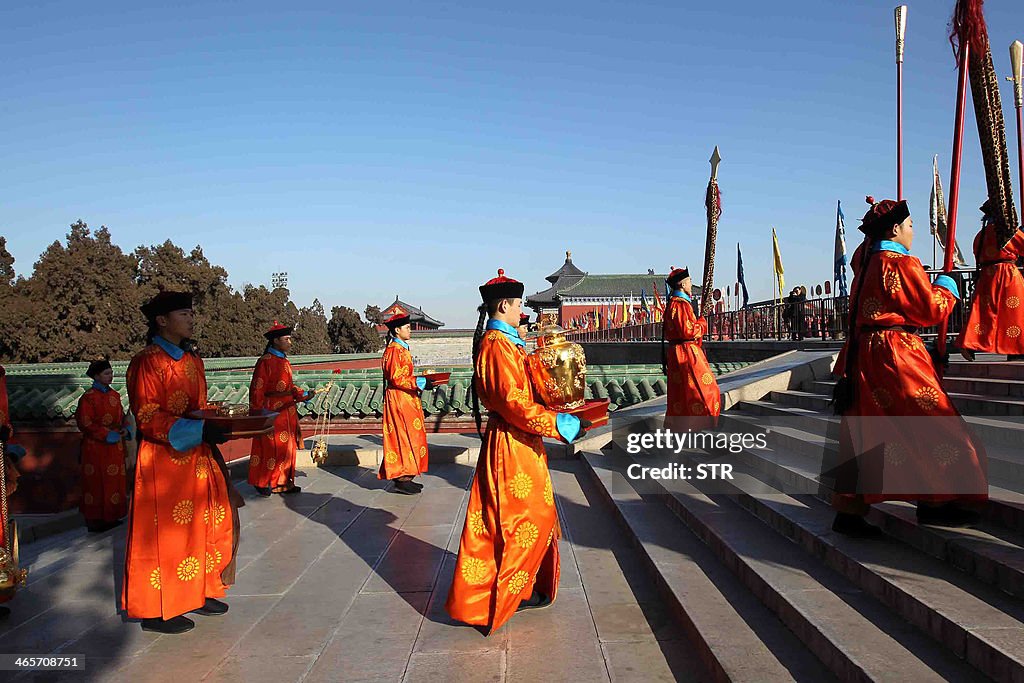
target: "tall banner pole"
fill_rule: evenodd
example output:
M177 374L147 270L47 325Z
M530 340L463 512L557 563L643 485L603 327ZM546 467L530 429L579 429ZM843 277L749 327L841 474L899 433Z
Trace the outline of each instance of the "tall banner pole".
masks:
M1014 84L1014 90L1015 106L1017 117L1016 123L1018 156L1018 182L1020 186L1020 193L1022 212L1024 212L1024 142L1022 142L1022 104L1024 104L1024 94L1022 86L1022 60L1024 60L1024 44L1019 40L1013 42L1010 47L1010 53L1012 72L1012 77L1006 78Z
M900 5L895 8L894 13L896 37L897 100L897 192L898 200L904 200L903 187L903 137L902 114L902 83L904 50L907 16L907 5Z
M705 257L703 277L702 294L700 305L700 316L706 318L713 310L714 303L712 298L715 252L718 219L721 213L721 201L719 188L717 182L717 172L721 159L718 147L716 146L709 161L711 165L711 174L706 193L707 227Z

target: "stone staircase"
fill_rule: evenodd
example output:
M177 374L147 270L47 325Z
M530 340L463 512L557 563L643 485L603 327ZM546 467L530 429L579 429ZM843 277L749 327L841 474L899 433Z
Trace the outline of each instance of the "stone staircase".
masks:
M837 449L838 420L828 407L833 383L814 378L796 382L792 388L770 391L758 400L740 399L721 417L720 430L764 434L769 448L733 453L687 450L676 456L644 451L633 456L614 442L581 454L591 475L643 557L655 584L682 624L703 663L716 680L755 681L796 680L890 681L969 680L1024 681L1024 447L1024 363L1006 363L982 356L974 363L952 362L945 387L989 450L990 499L984 506L984 523L967 530L917 526L913 504L889 503L873 506L869 519L887 533L879 540L859 540L836 535L830 528L834 513L818 477L824 453ZM657 468L676 461L686 465L732 463L733 480L631 480L624 475L631 464ZM661 427L661 416L648 412L632 429Z

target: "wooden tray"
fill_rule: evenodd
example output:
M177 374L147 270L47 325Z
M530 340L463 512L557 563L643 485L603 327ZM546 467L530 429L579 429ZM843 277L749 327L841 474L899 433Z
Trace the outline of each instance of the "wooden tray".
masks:
M580 407L567 411L569 413L575 415L579 418L589 420L592 424L591 428L602 425L608 421L609 406L610 404L609 398L588 400Z
M188 413L188 418L212 421L225 429L225 435L229 440L262 436L273 430L275 417L280 413L263 409L250 410L249 415L225 416L220 416L215 409L197 410Z
M427 381L435 385L447 385L450 379L452 372L439 372L435 373L429 373L422 375Z

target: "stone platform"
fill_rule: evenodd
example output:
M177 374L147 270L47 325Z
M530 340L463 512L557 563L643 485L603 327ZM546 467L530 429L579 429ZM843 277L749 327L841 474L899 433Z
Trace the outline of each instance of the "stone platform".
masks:
M449 620L443 608L454 566L474 466L457 462L439 464L422 478L426 489L418 496L398 496L368 468L355 466L301 471L302 493L292 497L261 498L245 483L238 581L226 598L232 610L223 617L196 617L196 629L173 637L143 632L135 622L125 623L114 607L124 553L124 528L94 536L77 529L27 545L22 561L31 571L29 586L11 603L12 615L0 624L0 653L85 655L87 671L76 673L26 673L14 680L175 681L543 681L576 680L662 681L706 679L638 557L580 460L551 460L552 475L563 531L561 588L552 608L519 614L491 637Z

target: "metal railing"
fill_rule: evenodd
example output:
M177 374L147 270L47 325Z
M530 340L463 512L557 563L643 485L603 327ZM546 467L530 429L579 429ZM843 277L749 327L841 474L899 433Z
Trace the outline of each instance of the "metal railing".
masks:
M704 339L716 341L753 340L818 339L825 341L844 340L849 330L849 297L811 298L797 304L775 300L753 303L740 310L717 312L708 316L708 331ZM597 330L568 330L565 336L575 342L658 341L661 337L661 322ZM974 282L978 271L974 269L953 271L952 277L957 281L962 298L949 317L948 336L956 337L968 317L973 298ZM937 337L937 326L919 330L922 337ZM928 270L930 277L941 271Z

